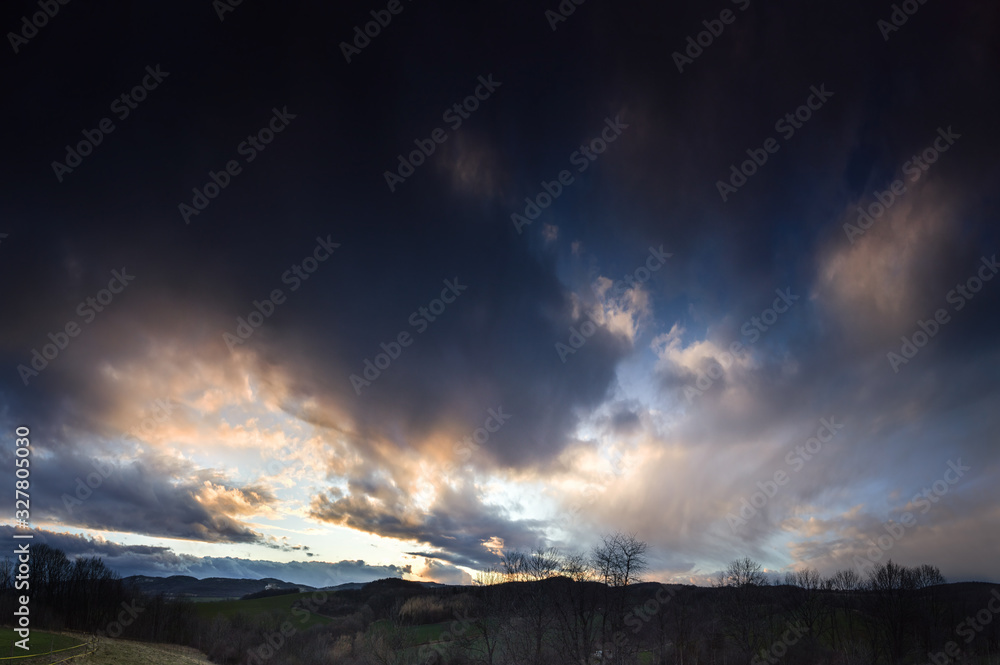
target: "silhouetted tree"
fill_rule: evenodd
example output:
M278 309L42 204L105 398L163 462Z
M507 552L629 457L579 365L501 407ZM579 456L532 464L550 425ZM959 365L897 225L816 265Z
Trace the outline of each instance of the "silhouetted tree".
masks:
M602 542L592 549L592 563L599 581L604 584L604 601L601 610L600 643L604 661L621 665L634 660L637 649L635 642L624 638L627 634L624 629L628 588L641 580L640 575L648 568L647 551L649 546L634 535L617 532L602 536Z
M763 589L769 584L760 564L747 557L733 561L718 577L715 586L720 588L721 618L727 636L735 644L748 665L750 664L756 654L767 646L767 634L764 621L764 598Z

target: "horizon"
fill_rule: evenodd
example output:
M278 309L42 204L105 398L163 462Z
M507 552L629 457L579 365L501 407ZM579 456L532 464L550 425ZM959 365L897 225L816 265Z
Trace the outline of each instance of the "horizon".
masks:
M319 590L354 584L366 585L370 583L387 579L393 579L420 584L428 584L446 586L478 586L474 580L471 584L452 584L427 581L407 580L403 578L379 578L363 581L351 581L339 583L328 587L316 587L304 583L276 578L222 578L214 577L204 578L182 575L156 576L144 575L132 575L125 579L140 577L154 579L168 579L172 577L190 577L199 581L211 579L218 579L248 581L261 581L275 579L288 584L313 588ZM684 582L663 582L655 580L642 579L634 583L637 586L652 584L668 586L672 585L681 586L693 586L705 588L721 588L710 584L706 585L692 584ZM946 581L939 585L944 586L955 584L997 584L994 582L979 580ZM777 573L765 572L769 576L770 586L792 586L791 584L777 577ZM558 574L552 578L558 578L571 579L564 575ZM600 581L591 581L596 584L606 584Z
M1000 262L1000 129L994 117L1000 98L1000 5L923 3L899 19L891 2L812 7L739 0L679 7L584 2L438 7L418 2L262 5L205 2L124 10L68 3L37 26L38 0L5 11L8 50L1 67L17 100L9 105L0 247L0 274L7 287L0 348L0 483L11 489L30 471L30 510L0 519L0 538L27 532L75 557L97 556L124 575L341 580L370 576L466 585L509 552L549 548L586 556L608 533L631 533L648 545L649 578L707 586L735 559L748 556L774 576L811 567L824 576L881 562L937 565L948 582L1000 580L1000 452L996 431L1000 406ZM19 465L21 428L30 430L30 469Z

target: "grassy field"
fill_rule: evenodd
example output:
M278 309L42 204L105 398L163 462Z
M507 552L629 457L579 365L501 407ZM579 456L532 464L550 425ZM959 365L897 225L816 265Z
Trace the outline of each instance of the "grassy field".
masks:
M174 645L139 642L105 637L100 639L100 645L97 652L87 657L70 661L70 665L77 663L81 665L204 665L212 662L195 649ZM30 643L33 653L48 653L50 643L57 649L63 648L85 643L90 639L90 635L79 633L53 633L32 630ZM7 660L14 637L12 628L4 627L0 632L0 663L7 662L13 665L30 665L37 662L42 663L52 662L47 658L26 658ZM15 647L15 655L22 655L26 652ZM69 651L66 655L73 655L77 651Z
M199 617L208 621L218 615L231 616L241 613L254 614L277 612L283 614L287 614L287 618L296 628L304 630L313 626L330 623L331 619L311 613L306 621L302 621L303 616L291 614L293 602L306 598L309 594L289 594L250 600L230 600L198 603L195 608Z
M451 622L442 622L440 623L428 624L413 626L408 629L410 636L411 643L418 645L438 641L443 633L447 630Z
M26 651L13 645L20 639L11 626L4 626L0 631L0 661L13 656L22 656L30 654L42 654L47 653L51 650L56 650L75 646L85 642L87 638L79 638L72 636L41 631L31 630L29 642L30 650ZM28 659L18 659L10 662L24 662ZM29 659L33 661L37 659Z

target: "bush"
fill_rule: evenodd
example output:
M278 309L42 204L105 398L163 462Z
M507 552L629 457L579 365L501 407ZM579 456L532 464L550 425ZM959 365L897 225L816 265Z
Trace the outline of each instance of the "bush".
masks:
M450 617L450 613L443 602L438 598L431 596L416 596L406 600L401 607L399 613L402 620L406 623L412 625L418 625L445 621Z

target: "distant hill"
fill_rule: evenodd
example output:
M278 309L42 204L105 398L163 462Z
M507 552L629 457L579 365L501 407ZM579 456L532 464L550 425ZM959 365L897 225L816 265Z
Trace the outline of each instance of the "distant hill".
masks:
M134 583L139 589L147 594L181 598L238 598L272 589L297 589L301 591L313 591L314 587L290 583L275 578L253 579L213 578L198 579L190 576L178 576L165 577L137 576L127 577L124 581Z
M329 590L343 590L360 589L370 583L368 582L353 582L351 583L346 583L338 585L331 587L325 587L322 589Z
M200 579L194 577L177 575L166 577L138 576L125 577L125 581L134 583L142 592L152 595L162 594L169 597L197 599L209 598L214 599L237 599L247 595L275 589L296 589L303 592L314 591L318 588L306 585L287 582L275 578L251 579L219 578L219 577ZM352 582L324 588L328 590L359 590L371 582ZM405 583L425 587L442 587L446 585L431 582Z

